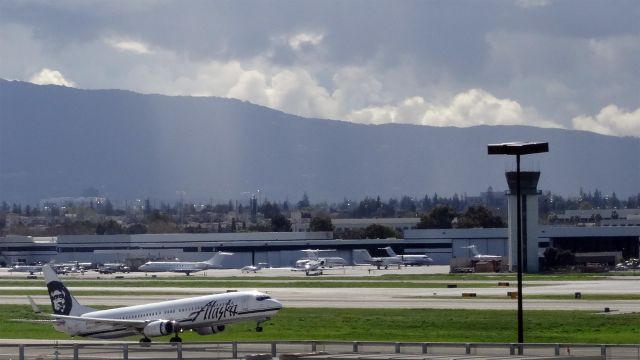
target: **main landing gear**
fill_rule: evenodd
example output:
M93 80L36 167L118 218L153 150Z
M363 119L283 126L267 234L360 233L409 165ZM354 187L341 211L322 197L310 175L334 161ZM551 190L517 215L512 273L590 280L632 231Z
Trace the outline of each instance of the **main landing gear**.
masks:
M169 342L170 341L172 343L181 343L182 341L182 339L176 334L174 337L170 338Z
M182 339L178 336L179 331L177 328L175 332L174 331L174 336L169 340L171 344L172 343L181 343L182 341Z
M149 338L145 337L141 339L140 338L139 342L141 346L150 346L151 342L151 340Z

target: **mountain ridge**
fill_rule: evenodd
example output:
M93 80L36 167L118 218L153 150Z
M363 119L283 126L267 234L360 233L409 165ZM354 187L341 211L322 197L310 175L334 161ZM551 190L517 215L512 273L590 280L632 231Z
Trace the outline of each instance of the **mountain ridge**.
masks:
M126 90L87 90L0 80L0 200L34 203L43 198L58 196L76 196L89 187L98 188L102 194L115 199L175 199L177 192L186 192L186 197L196 199L239 199L258 190L271 200L298 200L306 191L313 201L338 201L344 198L358 199L367 196L396 197L403 195L418 196L436 193L447 196L457 193L477 194L491 186L495 189L506 189L504 171L515 167L512 157L487 155L486 144L510 141L549 141L550 153L523 157L523 167L543 171L539 188L563 195L577 194L581 187L588 191L597 188L607 194L614 190L620 198L640 192L640 138L615 137L568 129L545 129L526 126L480 126L464 128L400 124L363 125L344 121L300 117L237 99L141 94Z

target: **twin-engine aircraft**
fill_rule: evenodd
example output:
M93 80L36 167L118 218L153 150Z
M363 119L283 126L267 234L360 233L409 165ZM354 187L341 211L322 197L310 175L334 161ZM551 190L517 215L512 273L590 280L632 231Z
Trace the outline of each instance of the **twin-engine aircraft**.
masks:
M54 314L43 314L30 296L29 300L33 309L37 314L54 318L50 321L56 330L67 333L68 335L106 339L138 335L142 335L141 343L149 343L151 337L175 334L169 341L182 342L179 333L186 330L192 330L201 335L207 335L223 331L227 324L246 321L256 321L256 331L262 332L261 324L267 321L282 308L282 304L268 295L257 291L230 292L221 294L210 295L102 310L97 310L80 304L63 284L49 265L44 265L43 271Z
M420 254L401 255L397 255L390 246L383 248L386 250L390 257L399 257L403 265L408 266L408 265L413 266L429 265L433 263L433 259L425 254L420 255Z
M295 266L292 270L297 271L305 271L306 275L322 275L323 270L330 269L334 267L343 267L347 265L347 263L344 258L333 256L335 257L320 256L320 252L332 252L336 250L306 249L304 250L299 250L306 254L306 258L300 259L296 261Z
M146 272L170 272L183 273L188 276L192 273L210 269L220 268L223 260L225 256L233 255L233 253L223 252L217 252L212 258L206 261L198 262L158 261L148 262L140 266L138 270Z
M471 246L466 246L461 248L469 249L473 255L473 260L482 261L500 261L504 258L502 256L494 255L481 254L478 250L476 245L469 245Z
M386 251L389 256L377 257L372 257L366 249L354 249L354 257L356 257L368 264L374 265L379 269L383 267L387 269L391 266L396 266L400 267L402 265L408 266L409 265L428 265L434 262L428 255L397 255L390 246L380 249Z

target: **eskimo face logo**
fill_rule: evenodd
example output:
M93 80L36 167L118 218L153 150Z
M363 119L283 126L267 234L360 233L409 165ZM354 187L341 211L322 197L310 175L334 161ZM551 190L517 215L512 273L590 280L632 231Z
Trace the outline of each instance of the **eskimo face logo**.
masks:
M49 283L48 282L47 286L52 305L53 310L55 314L64 315L68 315L71 310L72 302L70 293L62 283L58 281L53 281Z

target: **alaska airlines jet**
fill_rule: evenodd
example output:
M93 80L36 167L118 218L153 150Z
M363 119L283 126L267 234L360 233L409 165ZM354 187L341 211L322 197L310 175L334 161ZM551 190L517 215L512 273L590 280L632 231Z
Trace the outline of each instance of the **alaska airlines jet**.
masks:
M116 308L107 310L98 310L81 305L63 284L49 265L44 265L43 271L54 314L43 314L30 296L29 300L35 313L42 315L52 317L51 322L56 330L75 336L109 339L135 335L142 335L141 343L148 343L152 337L174 334L170 342L182 342L177 333L191 329L201 335L207 335L223 331L227 324L245 321L256 321L256 331L262 331L261 324L271 318L282 308L282 304L268 295L257 291L232 292Z
M140 266L138 269L145 272L170 272L185 273L187 276L191 273L214 268L220 268L224 256L233 255L232 253L222 252L218 252L210 259L203 262L179 262L175 261L169 262L148 262Z

